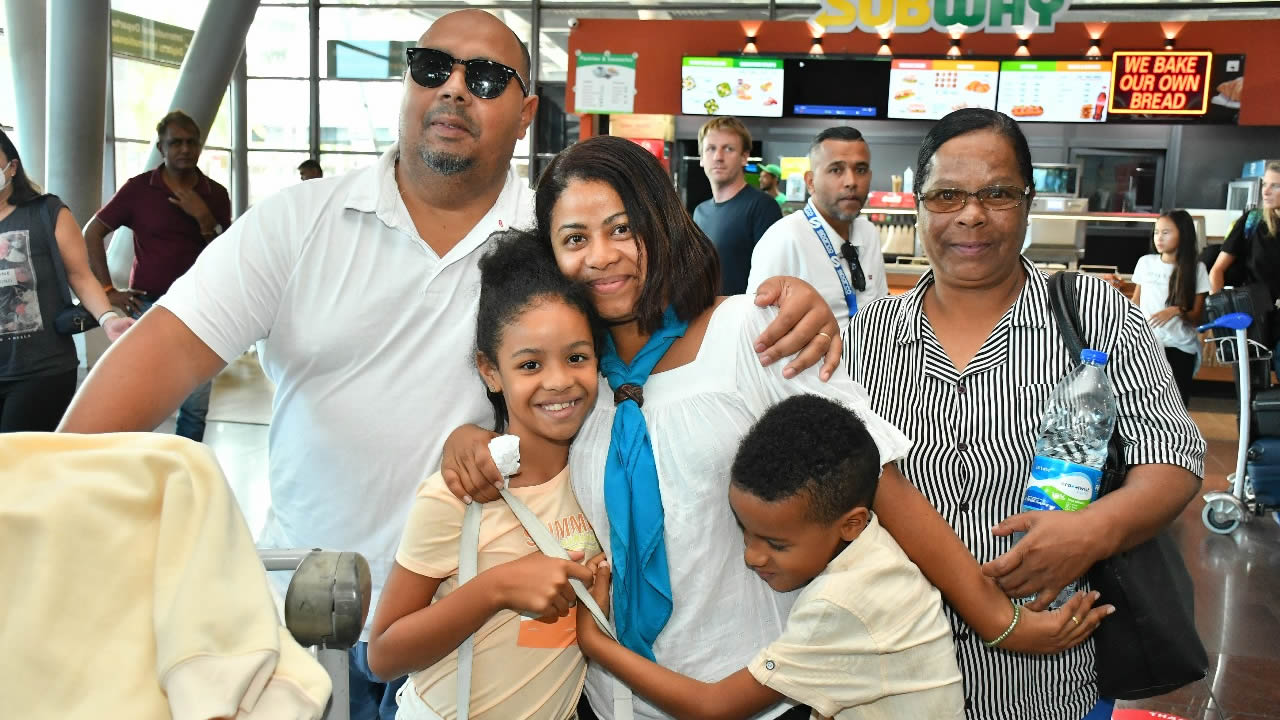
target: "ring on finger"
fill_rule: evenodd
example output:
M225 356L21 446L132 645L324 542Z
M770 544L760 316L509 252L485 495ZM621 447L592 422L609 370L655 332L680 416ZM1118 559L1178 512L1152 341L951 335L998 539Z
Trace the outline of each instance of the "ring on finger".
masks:
M830 341L832 338L832 336L825 332L820 331L816 334L826 338Z
M1080 620L1074 615L1070 617L1077 627L1080 623Z

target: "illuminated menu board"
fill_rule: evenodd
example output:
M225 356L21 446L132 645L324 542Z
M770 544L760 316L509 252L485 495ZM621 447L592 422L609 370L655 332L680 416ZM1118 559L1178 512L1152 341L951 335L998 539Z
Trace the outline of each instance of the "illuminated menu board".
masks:
M724 115L766 117L782 117L784 63L782 59L730 57L685 57L682 61L682 113L700 115Z
M1171 116L1204 115L1208 109L1209 91L1212 81L1213 52L1204 51L1188 51L1140 52L1118 51L1113 56L1112 95L1109 111L1114 114L1140 114L1150 116Z
M1107 61L1006 61L1001 63L997 106L998 110L1020 121L1063 122L1101 122L1106 119L1109 91L1111 80L1111 63Z
M888 111L889 118L916 119L938 119L957 109L972 107L995 109L999 62L993 61L894 59L891 66Z

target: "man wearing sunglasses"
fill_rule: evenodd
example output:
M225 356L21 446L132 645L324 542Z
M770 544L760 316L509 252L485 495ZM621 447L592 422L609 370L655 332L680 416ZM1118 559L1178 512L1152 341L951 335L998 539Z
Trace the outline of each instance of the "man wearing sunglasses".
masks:
M369 560L374 584L369 619L388 576L417 484L440 467L444 438L459 425L488 423L492 412L472 363L479 279L478 260L492 232L532 223L532 192L510 165L515 144L527 132L539 101L529 93L527 50L507 26L486 11L468 9L438 18L408 54L397 142L373 165L345 175L296 184L255 205L205 251L193 269L103 357L83 385L59 428L73 433L152 429L198 384L208 380L255 342L264 339L263 370L276 384L269 440L270 514L257 542L264 547L325 547L359 551ZM824 378L837 368L839 347L829 342L835 327L812 288L791 278L774 284L772 297L788 296L761 357L785 357L804 350L789 366L802 369L822 359ZM352 720L395 717L397 681L384 685L368 670L366 642L350 653Z
M814 138L809 149L810 170L804 174L810 197L804 208L788 215L767 230L753 251L748 291L753 291L765 278L779 274L794 275L812 284L828 302L845 335L851 318L859 308L889 294L876 226L861 214L870 190L872 174L869 146L859 131L846 125L825 129Z

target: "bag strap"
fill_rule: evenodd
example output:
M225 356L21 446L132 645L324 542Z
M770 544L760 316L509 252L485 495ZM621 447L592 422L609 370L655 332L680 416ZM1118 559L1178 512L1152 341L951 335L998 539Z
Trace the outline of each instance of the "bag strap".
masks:
M570 560L568 553L552 535L545 525L529 507L505 488L500 490L502 497L541 552L548 556L565 560ZM459 568L459 585L473 579L477 572L480 523L483 511L482 504L473 502L467 506L463 520L460 543ZM459 647L458 667L457 720L468 720L474 652L473 636L469 636ZM603 632L616 642L617 638L613 625L582 582L576 579L569 579L570 583L580 604L587 609Z
M1061 271L1050 277L1048 283L1050 307L1063 340L1071 355L1072 367L1078 367L1082 362L1080 358L1081 350L1085 349L1076 288L1076 279L1079 273L1072 271ZM1122 439L1117 425L1108 441L1108 456L1104 468L1114 468L1116 473L1104 472L1100 489L1100 496L1117 489L1123 477L1125 465Z
M50 255L54 268L59 292L64 308L74 305L69 286L68 276L56 238L56 221L53 208L53 195L46 195L41 200L43 206L40 215L43 221L42 226L45 231L50 249Z

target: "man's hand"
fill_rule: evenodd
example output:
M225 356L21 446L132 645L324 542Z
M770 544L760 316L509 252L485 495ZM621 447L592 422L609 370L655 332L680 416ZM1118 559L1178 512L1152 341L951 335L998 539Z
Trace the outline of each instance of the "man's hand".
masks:
M142 303L137 298L145 293L139 291L126 289L126 290L113 289L106 291L107 298L112 305L121 309L131 316L142 311Z
M991 530L994 536L1008 536L1015 532L1027 532L1025 536L1006 553L982 566L983 573L994 579L1003 591L1011 598L1037 596L1026 607L1033 610L1044 610L1067 585L1083 576L1094 563L1108 555L1100 542L1102 534L1089 520L1088 510L1075 512L1059 511L1034 511L1019 513L1007 518Z
M201 230L206 236L212 234L217 223L205 201L192 189L173 188L174 197L169 198L170 202L178 206L200 224Z
M475 501L486 503L498 499L503 478L492 458L488 444L497 434L474 425L464 425L454 430L446 439L441 465L442 477L449 491L465 503Z
M135 323L135 319L128 317L121 317L117 316L107 320L106 323L102 326L106 334L108 341L113 342L117 339L130 327Z
M838 366L843 348L840 339L839 326L826 301L809 283L794 277L778 276L764 281L757 290L755 301L758 307L776 305L780 312L756 341L756 349L762 365L768 366L779 359L799 353L783 372L784 378L791 378L820 361L824 361L819 376L824 381L829 379Z

